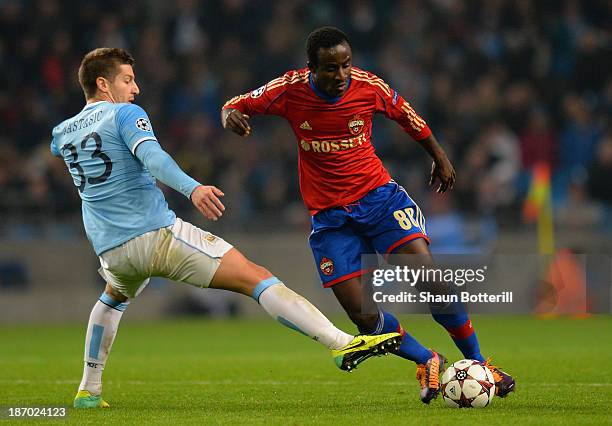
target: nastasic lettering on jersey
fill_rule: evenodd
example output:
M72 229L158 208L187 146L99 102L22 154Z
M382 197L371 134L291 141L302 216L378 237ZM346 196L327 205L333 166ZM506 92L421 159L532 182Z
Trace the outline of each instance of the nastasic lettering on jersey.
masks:
M88 127L97 122L101 120L103 111L99 110L85 117L67 123L63 129L62 134L68 134L81 129Z

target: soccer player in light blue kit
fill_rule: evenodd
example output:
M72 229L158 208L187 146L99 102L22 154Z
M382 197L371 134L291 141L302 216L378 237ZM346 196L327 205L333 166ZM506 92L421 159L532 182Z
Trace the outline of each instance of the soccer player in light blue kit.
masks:
M266 269L251 262L224 240L177 218L169 208L161 191L156 185L156 178L187 197L204 216L211 220L220 218L225 208L219 198L225 195L218 188L201 184L184 173L158 143L146 111L132 103L139 92L132 67L134 60L128 52L114 48L100 48L86 54L79 69L79 80L88 102L81 112L53 128L52 153L64 160L81 197L83 218L86 234L100 260L100 273L107 282L106 288L91 312L86 334L84 374L73 404L78 408L109 407L101 397L103 370L116 334L121 317L131 299L137 296L148 283L151 276L159 276L201 287L210 287L234 291L253 297L267 313L284 325L302 332L330 349L338 367L349 371L362 361L375 354L382 354L399 346L399 334L392 333L376 336L352 336L339 330L308 301L289 289Z

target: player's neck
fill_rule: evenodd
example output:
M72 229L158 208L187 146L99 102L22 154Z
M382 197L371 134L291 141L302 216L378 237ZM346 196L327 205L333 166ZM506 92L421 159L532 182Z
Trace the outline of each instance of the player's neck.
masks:
M324 89L319 86L319 83L315 77L311 74L311 80L313 88L317 90L315 91L320 95L322 95L327 98L334 98L334 96L332 96L326 92L325 93Z
M110 93L102 93L98 92L95 96L86 100L86 103L89 104L104 101L111 103L116 103Z

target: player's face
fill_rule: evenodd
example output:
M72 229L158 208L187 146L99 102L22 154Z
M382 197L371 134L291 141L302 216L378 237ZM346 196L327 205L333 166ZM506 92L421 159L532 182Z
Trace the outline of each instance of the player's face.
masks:
M352 58L352 54L350 46L345 42L330 48L321 48L318 52L318 63L315 68L309 63L309 67L313 75L314 82L317 88L330 97L337 97L341 96L346 92L348 80L351 74Z
M112 100L116 103L123 103L134 102L135 96L139 94L139 88L135 81L135 78L132 66L127 64L121 64L119 67L119 72L115 77L113 81L109 82L108 86Z

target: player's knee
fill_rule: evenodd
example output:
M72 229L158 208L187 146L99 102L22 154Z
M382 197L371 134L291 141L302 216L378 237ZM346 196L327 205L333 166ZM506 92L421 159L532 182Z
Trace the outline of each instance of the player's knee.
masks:
M107 282L105 289L105 293L107 294L114 300L122 303L127 301L129 297L127 297L115 289L109 284Z
M272 277L273 275L268 269L253 262L249 261L249 267L246 271L245 280L245 285L249 285L253 288L262 281Z
M211 283L211 287L235 291L250 296L254 288L261 282L274 276L269 270L251 261L235 249L224 256L221 266L217 272Z

